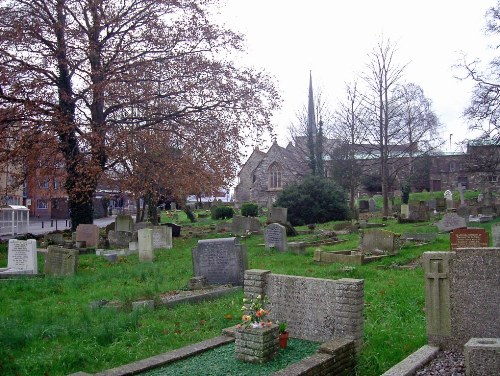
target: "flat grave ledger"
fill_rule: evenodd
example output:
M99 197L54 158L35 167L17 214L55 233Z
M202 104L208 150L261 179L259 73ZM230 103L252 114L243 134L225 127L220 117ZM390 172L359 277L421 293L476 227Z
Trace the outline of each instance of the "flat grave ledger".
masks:
M462 228L453 230L450 234L450 249L455 250L458 248L481 248L488 247L489 243L489 238L488 234L485 229L479 228Z
M99 228L97 225L89 224L81 224L77 226L76 235L76 241L79 242L84 241L87 247L97 247L99 243Z
M243 285L245 271L248 267L247 251L245 245L239 244L238 238L232 237L231 238L215 239L199 240L197 247L192 248L192 253L193 269L195 277L205 276L209 284L224 284Z
M37 274L38 272L37 252L36 241L35 239L22 240L10 239L8 243L8 255L7 268L0 268L0 273L15 274Z
M275 248L281 252L287 251L287 241L286 228L278 223L272 223L265 228L265 245L266 249Z
M54 246L49 246L47 253L45 256L44 271L45 275L50 276L67 276L74 275L77 271L79 256L79 251L76 249L68 249L60 247Z

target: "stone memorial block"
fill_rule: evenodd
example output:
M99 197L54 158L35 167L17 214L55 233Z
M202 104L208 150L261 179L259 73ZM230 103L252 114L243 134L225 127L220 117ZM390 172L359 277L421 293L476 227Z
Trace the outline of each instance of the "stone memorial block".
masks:
M437 211L442 212L446 210L446 202L445 198L438 197L437 199L436 197L436 205Z
M466 372L464 373L468 376L487 376L498 375L500 372L500 338L471 338L464 346Z
M109 243L111 246L122 247L128 247L129 243L137 240L137 233L133 233L126 231L118 231L110 230L108 234L108 239Z
M387 254L392 255L399 253L401 245L400 239L401 235L385 230L374 229L372 230L364 230L360 231L359 249L364 252L382 251Z
M496 223L492 225L493 247L500 247L500 223Z
M45 256L44 268L44 272L46 276L70 276L75 274L77 270L79 258L79 251L75 249L68 249L60 247L54 246L49 246L47 254Z
M293 333L293 337L313 341L322 342L338 338L346 338L354 341L357 349L361 348L363 341L363 329L364 281L357 279L343 279L335 280L274 274L269 271L253 269L246 271L244 293L247 298L260 294L269 297L270 319L274 321L286 321L288 325L288 330Z
M10 239L8 245L7 268L0 268L0 273L11 274L38 274L37 250L36 241L35 239L22 240Z
M153 230L153 249L172 249L172 228L165 226L154 226L152 230Z
M370 211L369 210L369 202L366 200L359 200L359 212L361 213Z
M443 350L455 349L462 350L464 345L472 338L500 338L500 322L499 318L500 296L499 292L500 270L500 248L463 248L458 251L444 252L424 252L423 257L423 263L425 275L426 319L429 344L439 347Z
M172 237L180 237L181 235L181 226L174 223L167 223L166 225L172 229Z
M153 230L150 228L144 228L139 230L138 231L138 240L139 260L142 262L149 262L153 261L154 257L153 246Z
M479 228L462 228L453 230L450 234L450 250L457 250L457 248L483 248L489 246L489 238L488 234L485 229Z
M92 224L81 224L77 226L76 235L76 241L85 241L86 247L97 247L99 243L99 226Z
M438 223L437 221L437 226L440 232L449 232L456 229L461 228L465 228L466 226L466 222L464 218L459 216L455 213L448 213L443 216L443 217Z
M260 223L258 218L252 217L234 216L232 220L231 231L233 234L241 236L247 233L260 233Z
M410 209L408 204L401 204L401 218L405 219L409 219L410 217Z
M234 237L230 238L216 239L198 240L198 246L192 249L193 270L196 277L205 276L210 284L224 284L243 285L244 277L244 273L248 266L247 253L245 245L239 244L238 238Z
M278 223L272 223L265 228L265 245L266 249L274 248L284 253L287 249L287 241L286 228Z
M117 215L115 221L115 231L132 232L134 232L134 222L133 218L129 215Z
M269 211L268 216L267 222L269 223L273 223L286 224L287 222L287 208L277 207L271 207Z
M368 202L369 204L369 210L370 212L374 212L376 209L376 204L374 199L372 198L370 198Z

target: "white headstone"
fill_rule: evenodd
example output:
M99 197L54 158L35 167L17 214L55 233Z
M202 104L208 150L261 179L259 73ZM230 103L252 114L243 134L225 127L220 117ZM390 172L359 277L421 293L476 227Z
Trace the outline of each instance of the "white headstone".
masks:
M164 248L171 249L172 247L172 228L167 226L153 226L153 248L156 249L166 249Z
M138 230L138 242L139 256L139 260L143 262L153 261L154 256L153 249L153 229L148 228Z
M38 274L37 252L36 241L35 239L24 240L10 239L8 245L8 262L7 269L3 269L3 271L9 273L32 274Z

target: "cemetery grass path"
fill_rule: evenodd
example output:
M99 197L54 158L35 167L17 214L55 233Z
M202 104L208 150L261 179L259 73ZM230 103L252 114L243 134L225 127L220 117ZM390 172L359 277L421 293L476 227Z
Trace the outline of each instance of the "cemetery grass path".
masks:
M0 282L0 375L65 375L79 371L93 373L135 361L219 335L222 328L237 324L240 318L242 293L237 293L209 302L194 305L182 304L171 309L160 308L154 311L131 312L131 302L143 298L158 299L158 295L167 291L183 289L192 276L191 249L196 243L196 239L175 239L173 250L157 251L154 264L141 264L136 255L120 258L116 264L107 263L103 258L92 255L81 255L77 274L70 278L43 278ZM379 375L425 343L424 281L422 268L400 270L392 266L406 264L418 258L426 250L449 250L448 235L440 235L433 244L421 246L406 246L399 255L361 266L352 266L340 264L316 264L312 258L315 247L308 247L306 255L266 252L262 236L254 235L242 241L247 244L250 268L269 269L274 273L333 279L342 278L365 278L365 345L358 362L357 374L365 376ZM415 227L411 224L401 225L389 220L387 229L397 232L436 232L436 228L429 225ZM89 302L100 299L119 301L124 305L123 309L89 309ZM346 242L324 248L333 250L352 249L357 246L357 235L345 235ZM7 264L7 245L3 242L0 246L0 267ZM43 271L43 255L39 254L38 267ZM331 224L318 225L317 229L332 228ZM479 225L490 229L492 222Z

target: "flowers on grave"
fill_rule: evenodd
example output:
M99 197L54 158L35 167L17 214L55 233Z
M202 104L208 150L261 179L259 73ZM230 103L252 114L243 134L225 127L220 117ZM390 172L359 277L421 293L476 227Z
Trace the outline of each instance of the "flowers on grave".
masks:
M239 328L243 327L244 328L257 328L271 325L271 322L267 318L271 310L265 308L269 302L266 296L262 297L262 295L258 295L249 299L245 298L243 300L243 305L241 310L245 312L242 317L242 323L238 325Z

